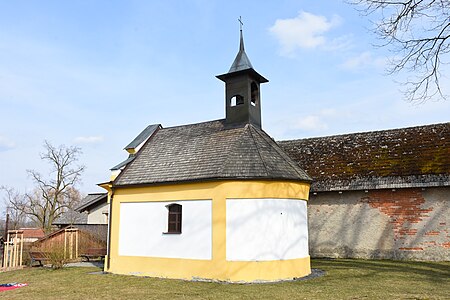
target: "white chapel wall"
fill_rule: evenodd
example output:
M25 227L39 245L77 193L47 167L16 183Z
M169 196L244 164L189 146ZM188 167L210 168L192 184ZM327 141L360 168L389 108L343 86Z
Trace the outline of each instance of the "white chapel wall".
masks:
M191 201L148 202L120 203L120 210L119 239L119 255L128 256L159 257L168 258L199 259L210 260L212 256L212 200L193 200ZM168 215L168 210L165 206L172 203L182 204L182 234L163 234L167 231Z
M227 242L226 249L226 259L229 261L265 261L303 258L308 256L308 239L307 210L306 201L290 199L227 199L226 202L226 238Z

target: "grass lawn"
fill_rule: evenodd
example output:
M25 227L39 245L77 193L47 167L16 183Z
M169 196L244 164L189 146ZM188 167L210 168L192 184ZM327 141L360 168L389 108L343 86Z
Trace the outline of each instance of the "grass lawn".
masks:
M0 283L18 282L30 284L29 286L0 293L0 299L146 299L303 299L450 299L450 262L405 262L380 260L330 260L314 259L311 267L326 271L325 276L304 281L287 282L264 284L230 284L198 282L105 274L87 274L101 270L96 268L84 268L76 267L53 270L45 268L36 268L0 273Z

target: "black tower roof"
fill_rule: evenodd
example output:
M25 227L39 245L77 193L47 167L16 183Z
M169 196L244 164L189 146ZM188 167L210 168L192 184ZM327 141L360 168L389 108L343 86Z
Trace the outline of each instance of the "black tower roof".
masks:
M265 83L269 81L253 69L253 67L245 51L242 28L240 31L240 43L239 50L228 72L224 74L216 76L219 80L226 81L227 78L233 77L242 73L249 73L256 77L260 83Z

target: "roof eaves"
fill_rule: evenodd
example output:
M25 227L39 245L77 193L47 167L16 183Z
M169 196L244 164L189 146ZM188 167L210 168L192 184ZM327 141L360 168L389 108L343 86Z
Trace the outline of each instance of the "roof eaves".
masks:
M219 181L231 181L236 180L249 181L253 180L264 181L274 181L278 180L283 181L293 181L300 182L311 183L311 181L305 179L300 181L298 178L278 177L259 177L253 176L245 177L236 176L232 177L216 177L198 178L192 179L178 180L158 182L137 183L127 184L115 184L114 187L117 188L130 188L137 187L158 186L171 185L175 184L198 183Z
M252 68L247 68L249 69L244 69L229 73L218 75L215 77L223 81L226 81L226 79L240 75L245 74L249 74L255 77L261 83L265 83L269 81L269 80L264 77L255 70Z
M416 188L439 187L445 187L450 186L450 175L446 174L440 174L438 175L420 175L379 177L372 178L362 177L353 179L343 180L328 180L314 181L311 186L311 192L321 192L344 191L372 190L387 189Z
M306 176L306 180L310 181L310 182L314 180L302 169L279 147L277 143L273 140L261 129L260 131L258 130L254 130L259 135L266 141L268 145L272 148L282 157L285 162L289 164L298 175L302 178ZM304 174L299 172L298 169L301 169L304 173Z
M135 154L129 154L129 157L125 160L115 166L110 169L112 171L118 170L125 166L135 158Z

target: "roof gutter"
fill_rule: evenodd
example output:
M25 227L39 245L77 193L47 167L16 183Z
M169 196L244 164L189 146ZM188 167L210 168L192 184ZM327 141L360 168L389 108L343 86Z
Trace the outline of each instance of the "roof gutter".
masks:
M113 187L116 188L126 188L141 187L156 186L160 186L178 184L201 183L207 182L226 181L284 181L295 182L308 183L310 184L314 181L311 179L302 179L302 180L294 178L264 177L212 177L210 178L186 179L172 181L152 182L143 183L123 184L114 184Z

